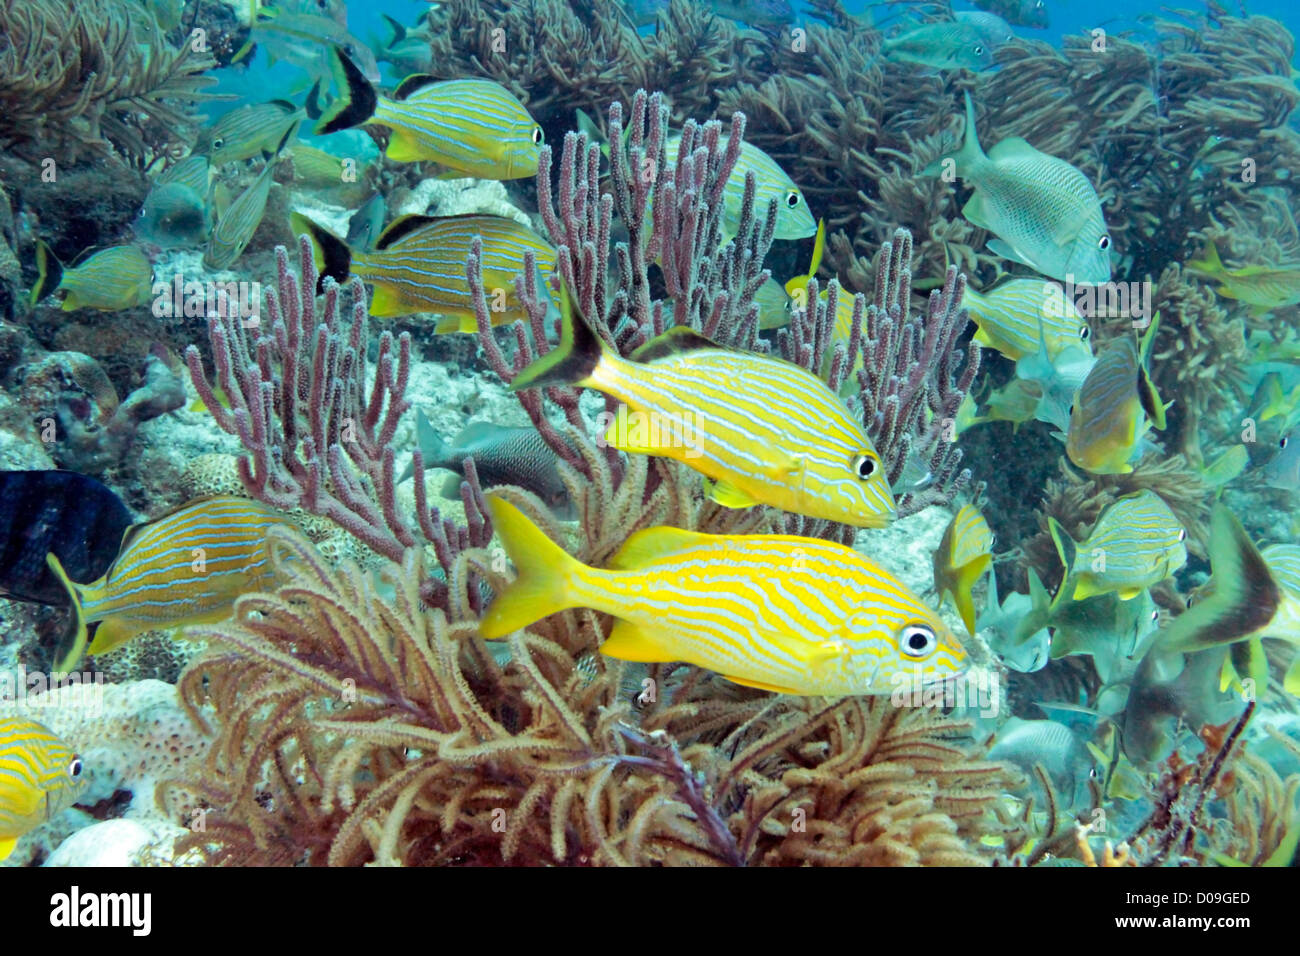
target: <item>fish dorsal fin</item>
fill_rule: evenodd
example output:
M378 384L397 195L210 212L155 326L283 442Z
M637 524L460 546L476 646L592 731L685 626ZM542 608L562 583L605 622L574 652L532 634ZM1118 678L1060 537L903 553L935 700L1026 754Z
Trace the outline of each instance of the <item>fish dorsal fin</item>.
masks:
M418 214L410 214L397 218L384 229L374 243L374 250L379 251L387 248L401 239L437 222L439 218Z
M440 81L437 77L427 74L413 74L403 79L393 93L393 99L400 101L405 100L412 95L429 86Z
M615 570L634 570L642 568L660 559L708 541L713 536L668 526L661 526L642 530L633 534L609 561L609 568Z
M993 160L1004 159L1031 158L1039 158L1045 155L1021 137L1010 137L1000 141L991 148L988 153L989 158Z
M642 363L649 363L662 358L703 349L723 349L720 345L688 326L674 326L658 336L643 344L629 356L631 360Z

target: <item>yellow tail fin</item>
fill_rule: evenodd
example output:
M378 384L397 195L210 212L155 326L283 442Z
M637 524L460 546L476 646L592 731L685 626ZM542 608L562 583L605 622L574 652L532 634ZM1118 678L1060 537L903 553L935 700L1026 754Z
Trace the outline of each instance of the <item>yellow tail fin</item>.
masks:
M71 609L71 619L56 651L54 669L55 673L68 673L81 661L86 649L88 631L82 609L80 592L68 577L58 558L52 553L48 553L45 562L67 592Z
M496 496L488 495L487 500L494 527L519 575L496 599L480 622L480 635L486 639L500 638L548 615L579 605L581 601L575 596L572 583L585 566L560 548L515 506Z

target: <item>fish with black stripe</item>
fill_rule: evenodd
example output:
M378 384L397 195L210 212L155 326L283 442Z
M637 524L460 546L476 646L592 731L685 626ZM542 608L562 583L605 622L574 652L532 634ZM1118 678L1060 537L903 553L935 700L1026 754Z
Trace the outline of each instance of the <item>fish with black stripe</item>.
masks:
M541 128L515 96L497 82L476 78L439 81L431 76L418 74L405 78L390 98L381 95L347 56L335 48L332 59L335 78L340 90L339 98L322 114L315 133L322 135L362 125L379 125L393 130L384 155L397 162L432 161L472 177L505 180L536 176L544 136Z
M554 267L556 250L542 238L512 218L475 214L441 217L410 215L397 218L375 240L371 251L355 249L305 216L295 212L290 218L295 232L311 236L317 269L341 283L353 275L375 286L369 307L372 316L389 317L427 311L443 315L436 332L474 332L477 326L465 268L474 237L482 237L481 267L488 310L496 326L524 317L526 313L514 293L514 279L523 272L525 253L532 252L541 271L548 274Z
M821 379L791 362L754 353L725 349L686 326L673 327L626 358L609 349L573 309L567 289L561 291L562 337L560 345L524 369L511 384L512 390L564 384L594 388L622 403L604 439L620 450L679 460L713 481L709 493L716 502L735 509L762 503L793 512L862 527L884 527L895 517L896 507L882 461L862 426Z
M159 518L132 527L123 538L120 553L106 573L96 581L82 586L69 580L57 556L49 555L48 564L63 584L74 608L73 620L56 658L56 671L70 671L79 662L83 653L98 654L110 651L143 632L217 621L227 617L237 596L270 587L276 579L266 542L270 528L288 524L281 513L252 499L221 495L196 499ZM99 622L94 637L87 650L88 624Z
M669 527L648 528L632 535L604 570L584 565L563 551L516 507L493 493L486 497L495 528L520 577L497 597L479 624L484 639L501 638L540 619L571 607L590 607L618 618L600 652L609 657L638 662L683 661L712 670L736 683L779 693L835 696L891 693L946 679L965 670L967 654L943 621L900 581L854 550L825 540L782 535L710 535Z

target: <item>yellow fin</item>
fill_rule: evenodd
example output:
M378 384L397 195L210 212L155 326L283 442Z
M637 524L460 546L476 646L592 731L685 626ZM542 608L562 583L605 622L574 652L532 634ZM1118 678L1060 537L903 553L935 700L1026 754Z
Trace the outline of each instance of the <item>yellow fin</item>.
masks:
M412 162L430 158L422 151L413 136L403 129L394 129L388 146L385 152L387 158L400 162Z
M1289 667L1284 678L1283 685L1286 692L1294 696L1300 696L1300 652L1297 652L1296 656Z
M654 455L662 454L663 445L654 441L656 429L649 426L650 417L631 410L624 404L619 404L614 421L610 425L605 435L605 442L623 452Z
M609 637L599 648L600 653L610 657L628 661L649 663L673 661L677 658L666 652L655 639L633 623L621 619L616 621Z
M1094 585L1089 577L1083 576L1077 580L1072 596L1073 601L1082 601L1094 596L1105 593L1104 589Z
M1119 589L1118 594L1119 599L1123 601L1131 600L1141 595L1146 588L1136 587L1127 587Z
M395 289L381 284L376 284L370 304L370 315L377 317L392 317L410 314L419 310L411 307Z
M727 481L720 481L714 482L705 478L705 485L706 495L712 500L725 507L739 509L753 506L759 503Z
M795 689L758 681L751 680L734 676L724 674L727 680L745 686L771 692L798 695L802 692Z
M119 619L109 618L102 621L97 627L94 638L87 650L87 654L94 655L106 653L120 647L134 637L143 632L143 630L125 623ZM204 623L197 619L187 619L185 623Z
M46 560L47 566L64 588L69 598L71 618L67 629L55 653L54 667L55 673L68 673L79 663L85 651L88 633L81 602L81 593L68 577L59 560L53 553L47 553Z
M672 527L662 526L641 530L630 536L609 561L609 568L616 570L632 570L644 567L663 557L682 551L711 537L705 534Z
M12 853L16 845L18 837L0 837L0 861L7 859Z
M586 569L581 563L564 551L514 505L494 495L488 495L486 499L494 528L518 573L518 578L500 593L480 621L479 632L484 639L500 638L551 614L575 606L573 582Z

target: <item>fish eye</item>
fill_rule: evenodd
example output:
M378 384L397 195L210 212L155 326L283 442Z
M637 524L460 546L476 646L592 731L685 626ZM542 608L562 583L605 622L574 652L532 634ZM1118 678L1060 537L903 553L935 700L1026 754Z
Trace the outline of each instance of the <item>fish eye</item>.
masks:
M212 140L212 145L214 149L221 149L224 145L224 138L218 137Z
M535 126L531 135L531 140L534 145L541 145L543 141L543 132L540 126Z
M79 778L83 771L85 765L79 756L73 758L67 769L68 775L74 779Z
M853 470L858 478L865 481L871 478L876 469L876 461L868 455L860 455L853 461Z
M913 625L904 629L900 643L901 650L909 657L920 658L927 656L935 648L937 641L934 633L930 628L920 625Z
M982 46L977 44L974 48L975 55L983 55L984 49Z
M1109 249L1111 242L1109 235L1103 235L1098 241L1098 248L1103 251Z
M1279 440L1278 444L1279 450L1284 450L1287 448L1289 441L1289 436L1284 436Z
M1085 325L1080 327L1078 334L1079 340L1087 340L1090 336L1090 328Z
M1074 413L1075 407L1072 403L1068 410L1068 414L1072 416Z
M1187 537L1187 531L1183 528L1179 528L1178 541L1180 542L1185 541Z
M1157 622L1159 618L1159 611L1160 610L1156 609L1151 612L1150 619L1152 623ZM1190 600L1189 605L1190 607Z
M791 190L787 192L786 201L787 206L792 208L797 206L800 200L800 196L797 190Z

